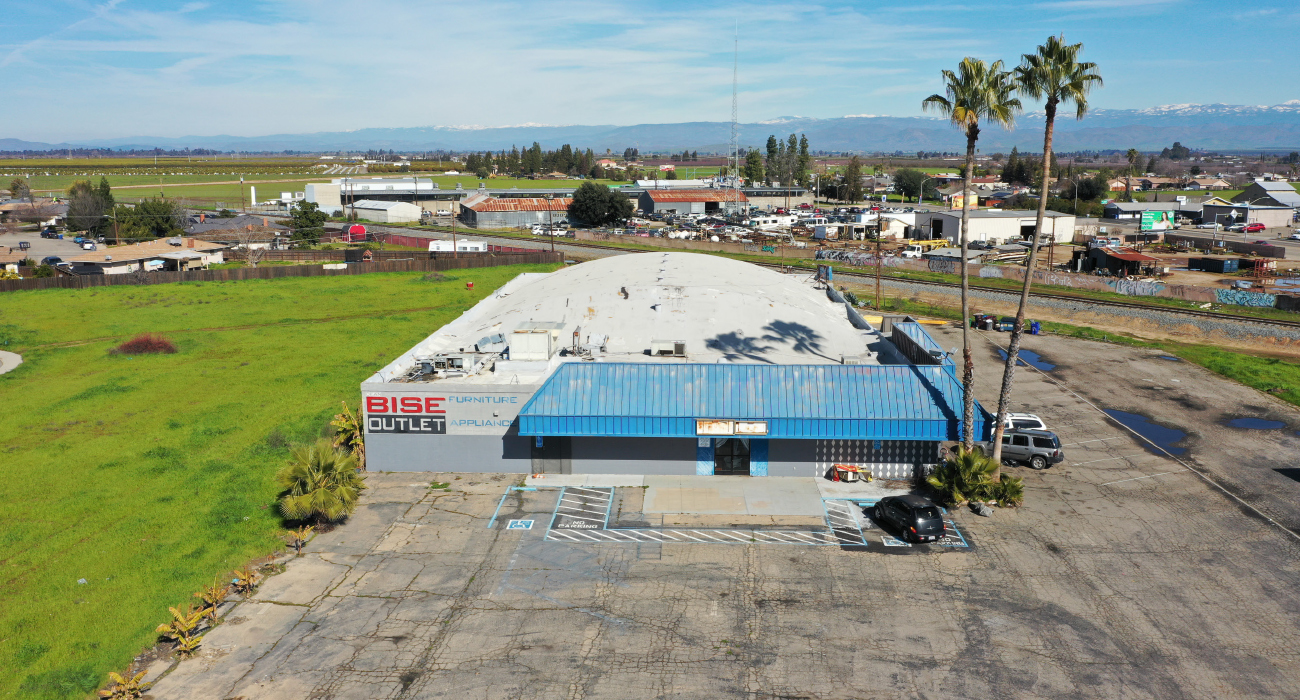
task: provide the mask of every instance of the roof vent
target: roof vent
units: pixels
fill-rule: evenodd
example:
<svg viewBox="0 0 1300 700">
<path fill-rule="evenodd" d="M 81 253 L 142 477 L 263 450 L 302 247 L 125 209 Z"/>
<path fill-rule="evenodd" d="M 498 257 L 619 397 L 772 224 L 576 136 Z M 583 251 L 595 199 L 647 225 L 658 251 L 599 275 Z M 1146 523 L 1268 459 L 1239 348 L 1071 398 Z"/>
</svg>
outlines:
<svg viewBox="0 0 1300 700">
<path fill-rule="evenodd" d="M 174 246 L 179 247 L 184 243 L 180 237 L 172 237 L 167 240 L 167 244 Z"/>
<path fill-rule="evenodd" d="M 686 346 L 685 341 L 677 340 L 651 340 L 650 354 L 654 356 L 686 357 Z"/>
</svg>

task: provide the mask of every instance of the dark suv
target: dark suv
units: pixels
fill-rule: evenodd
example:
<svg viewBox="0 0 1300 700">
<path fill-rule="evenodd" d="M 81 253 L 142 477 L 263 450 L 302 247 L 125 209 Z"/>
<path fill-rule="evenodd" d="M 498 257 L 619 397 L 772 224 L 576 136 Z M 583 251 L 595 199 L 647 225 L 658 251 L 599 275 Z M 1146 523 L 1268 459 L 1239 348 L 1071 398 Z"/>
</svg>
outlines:
<svg viewBox="0 0 1300 700">
<path fill-rule="evenodd" d="M 926 498 L 914 495 L 885 497 L 875 504 L 874 517 L 879 524 L 896 527 L 905 539 L 910 539 L 916 542 L 938 541 L 944 535 L 945 527 L 939 508 Z"/>
<path fill-rule="evenodd" d="M 1032 468 L 1040 470 L 1063 461 L 1064 456 L 1059 439 L 1054 433 L 1044 430 L 1015 429 L 1005 431 L 1003 435 L 1001 455 L 1004 460 L 1010 460 L 1023 463 L 1027 462 Z"/>
</svg>

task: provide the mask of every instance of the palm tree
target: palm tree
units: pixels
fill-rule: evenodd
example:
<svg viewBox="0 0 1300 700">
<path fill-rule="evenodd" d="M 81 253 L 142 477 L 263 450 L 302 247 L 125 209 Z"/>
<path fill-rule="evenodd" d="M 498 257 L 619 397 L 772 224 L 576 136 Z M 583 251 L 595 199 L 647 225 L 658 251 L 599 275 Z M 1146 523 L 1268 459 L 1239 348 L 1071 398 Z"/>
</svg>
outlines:
<svg viewBox="0 0 1300 700">
<path fill-rule="evenodd" d="M 1134 148 L 1130 148 L 1126 153 L 1126 158 L 1129 164 L 1126 176 L 1126 192 L 1129 202 L 1133 201 L 1131 178 L 1136 171 L 1136 165 L 1141 156 L 1139 151 Z"/>
<path fill-rule="evenodd" d="M 328 440 L 321 439 L 312 445 L 297 446 L 292 450 L 289 463 L 276 474 L 276 480 L 285 491 L 279 504 L 283 517 L 292 520 L 314 519 L 319 523 L 341 519 L 354 511 L 361 491 L 365 489 L 364 476 L 357 472 L 357 459 L 350 453 L 334 448 Z"/>
<path fill-rule="evenodd" d="M 1038 232 L 1042 231 L 1048 197 L 1055 119 L 1060 104 L 1074 104 L 1076 119 L 1082 119 L 1088 110 L 1087 96 L 1094 84 L 1101 86 L 1102 78 L 1096 72 L 1096 63 L 1077 61 L 1082 44 L 1066 45 L 1061 37 L 1049 37 L 1044 45 L 1038 47 L 1037 53 L 1023 55 L 1021 65 L 1014 71 L 1018 90 L 1029 98 L 1045 100 L 1045 124 L 1042 186 L 1040 192 L 1035 231 L 1035 239 L 1030 250 L 1016 318 L 1009 341 L 993 437 L 993 461 L 1000 466 L 1002 434 L 1023 331 L 1023 326 L 1038 254 Z"/>
<path fill-rule="evenodd" d="M 999 60 L 990 64 L 967 56 L 961 61 L 956 72 L 947 70 L 942 71 L 946 95 L 933 94 L 922 102 L 923 109 L 937 111 L 950 119 L 953 124 L 964 131 L 967 140 L 960 235 L 961 261 L 961 297 L 963 336 L 963 413 L 962 434 L 965 451 L 973 450 L 974 428 L 973 360 L 970 345 L 968 251 L 968 236 L 970 201 L 976 143 L 979 136 L 981 122 L 991 122 L 1010 129 L 1022 105 L 1014 96 L 1015 85 L 1009 72 L 1002 70 L 1004 64 Z"/>
</svg>

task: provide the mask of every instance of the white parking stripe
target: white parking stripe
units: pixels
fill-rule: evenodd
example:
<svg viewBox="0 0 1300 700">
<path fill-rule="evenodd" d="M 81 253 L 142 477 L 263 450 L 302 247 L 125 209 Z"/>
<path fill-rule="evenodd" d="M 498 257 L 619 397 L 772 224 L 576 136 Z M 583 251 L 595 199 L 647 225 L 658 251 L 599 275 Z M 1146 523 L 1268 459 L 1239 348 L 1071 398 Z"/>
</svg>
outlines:
<svg viewBox="0 0 1300 700">
<path fill-rule="evenodd" d="M 1114 457 L 1092 460 L 1084 462 L 1070 463 L 1074 466 L 1079 466 L 1099 462 L 1126 459 L 1133 457 L 1140 456 L 1146 453 L 1139 453 L 1131 455 Z"/>
<path fill-rule="evenodd" d="M 1164 475 L 1189 471 L 1188 469 L 1180 469 L 1182 470 L 1177 470 L 1144 476 L 1103 483 L 1102 485 L 1108 485 L 1143 479 L 1152 478 Z"/>
<path fill-rule="evenodd" d="M 1082 445 L 1094 442 L 1101 442 L 1105 441 L 1123 439 L 1128 436 L 1116 436 L 1114 437 L 1082 441 L 1074 443 L 1063 443 L 1061 447 Z"/>
</svg>

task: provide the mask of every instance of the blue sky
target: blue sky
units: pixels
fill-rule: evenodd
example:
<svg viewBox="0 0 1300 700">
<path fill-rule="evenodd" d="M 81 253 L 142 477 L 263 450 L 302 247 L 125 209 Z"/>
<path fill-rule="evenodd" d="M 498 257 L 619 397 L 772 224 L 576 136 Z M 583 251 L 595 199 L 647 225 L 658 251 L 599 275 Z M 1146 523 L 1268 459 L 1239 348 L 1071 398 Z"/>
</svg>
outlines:
<svg viewBox="0 0 1300 700">
<path fill-rule="evenodd" d="M 52 141 L 133 136 L 250 135 L 432 125 L 603 124 L 730 120 L 733 32 L 740 32 L 740 119 L 749 123 L 783 116 L 920 115 L 920 100 L 939 89 L 939 72 L 968 55 L 1013 63 L 1053 32 L 1085 45 L 1084 57 L 1098 63 L 1107 85 L 1092 98 L 1094 107 L 1135 108 L 1174 103 L 1275 104 L 1300 97 L 1293 38 L 1300 27 L 1300 3 L 1290 0 L 1235 3 L 1189 0 L 1043 0 L 1039 2 L 829 2 L 813 3 L 607 2 L 599 0 L 418 2 L 313 0 L 204 2 L 9 0 L 0 37 L 0 137 Z"/>
</svg>

